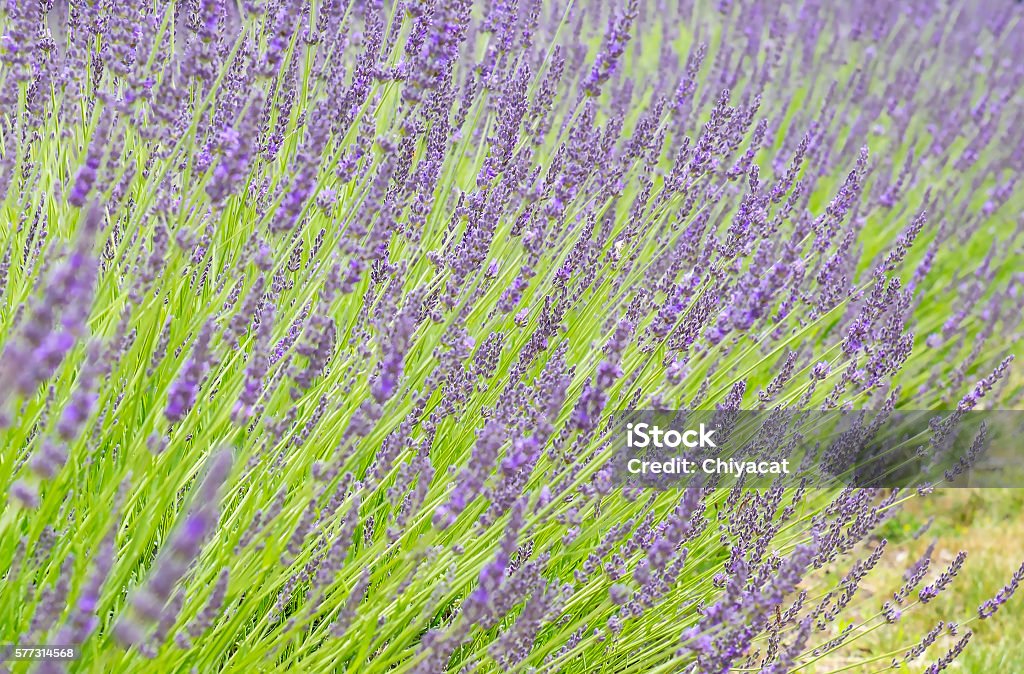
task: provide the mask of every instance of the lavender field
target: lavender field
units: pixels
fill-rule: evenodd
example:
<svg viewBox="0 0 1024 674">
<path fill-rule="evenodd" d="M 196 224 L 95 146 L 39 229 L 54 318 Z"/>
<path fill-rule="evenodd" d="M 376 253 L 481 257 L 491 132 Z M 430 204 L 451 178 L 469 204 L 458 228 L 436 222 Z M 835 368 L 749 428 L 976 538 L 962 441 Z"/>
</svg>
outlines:
<svg viewBox="0 0 1024 674">
<path fill-rule="evenodd" d="M 913 484 L 776 482 L 764 488 L 699 481 L 669 489 L 643 488 L 616 478 L 613 414 L 626 410 L 874 412 L 946 411 L 913 454 L 922 460 L 972 415 L 1024 408 L 1024 382 L 1018 361 L 1024 326 L 1024 5 L 1010 0 L 719 0 L 397 0 L 0 0 L 0 672 L 191 673 L 235 672 L 682 674 L 825 672 L 1023 672 L 1024 499 L 1016 489 L 958 489 L 995 432 L 982 425 L 962 463 Z M 999 439 L 1004 488 L 1024 455 L 1019 436 Z M 760 435 L 766 456 L 781 441 Z"/>
</svg>

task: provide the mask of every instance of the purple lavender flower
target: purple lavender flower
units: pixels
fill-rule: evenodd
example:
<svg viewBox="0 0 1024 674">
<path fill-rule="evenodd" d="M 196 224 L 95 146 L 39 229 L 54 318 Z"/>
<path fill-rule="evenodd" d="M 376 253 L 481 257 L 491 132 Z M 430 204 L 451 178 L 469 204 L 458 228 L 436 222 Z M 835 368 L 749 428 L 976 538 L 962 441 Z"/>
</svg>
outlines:
<svg viewBox="0 0 1024 674">
<path fill-rule="evenodd" d="M 595 96 L 600 93 L 601 86 L 609 80 L 617 69 L 631 35 L 631 26 L 636 17 L 638 10 L 638 0 L 629 0 L 618 16 L 610 16 L 602 47 L 589 74 L 583 81 L 582 86 L 587 95 Z"/>
<path fill-rule="evenodd" d="M 960 551 L 946 570 L 932 583 L 923 588 L 919 593 L 919 599 L 922 603 L 926 603 L 937 597 L 952 581 L 962 567 L 967 555 L 966 551 Z"/>
<path fill-rule="evenodd" d="M 987 619 L 993 616 L 998 610 L 1003 605 L 1012 597 L 1018 588 L 1021 582 L 1024 582 L 1024 564 L 1019 568 L 1013 575 L 1009 583 L 996 594 L 992 599 L 986 600 L 978 609 L 978 615 L 980 619 Z"/>
<path fill-rule="evenodd" d="M 200 386 L 211 364 L 211 355 L 209 350 L 212 329 L 209 323 L 204 325 L 194 343 L 191 356 L 178 376 L 170 386 L 164 414 L 168 421 L 172 423 L 178 423 L 188 413 L 197 402 Z"/>
<path fill-rule="evenodd" d="M 123 616 L 114 628 L 115 637 L 126 647 L 140 643 L 150 624 L 159 627 L 160 622 L 168 616 L 166 605 L 171 599 L 176 586 L 188 571 L 189 566 L 197 557 L 204 542 L 215 530 L 219 516 L 219 493 L 231 470 L 232 456 L 230 450 L 222 450 L 210 457 L 207 472 L 195 493 L 193 502 L 184 520 L 167 543 L 144 587 L 132 595 L 131 602 L 135 617 Z M 171 614 L 175 616 L 177 611 L 171 607 Z"/>
</svg>

